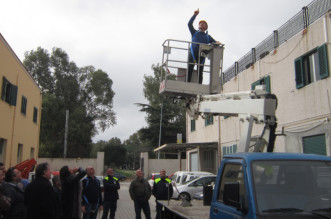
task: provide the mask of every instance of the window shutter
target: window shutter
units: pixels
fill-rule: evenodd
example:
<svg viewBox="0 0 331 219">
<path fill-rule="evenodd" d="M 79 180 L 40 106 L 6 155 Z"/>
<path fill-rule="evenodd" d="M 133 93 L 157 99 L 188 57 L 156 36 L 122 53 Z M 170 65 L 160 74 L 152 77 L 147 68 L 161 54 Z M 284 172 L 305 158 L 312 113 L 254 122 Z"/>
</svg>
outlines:
<svg viewBox="0 0 331 219">
<path fill-rule="evenodd" d="M 260 85 L 260 81 L 255 81 L 257 82 L 252 83 L 251 88 L 251 90 L 254 90 L 257 85 Z"/>
<path fill-rule="evenodd" d="M 38 111 L 39 110 L 35 107 L 34 106 L 33 117 L 33 122 L 36 123 L 37 123 Z"/>
<path fill-rule="evenodd" d="M 191 132 L 194 131 L 195 131 L 195 120 L 191 120 Z"/>
<path fill-rule="evenodd" d="M 270 78 L 269 74 L 268 76 L 264 78 L 264 83 L 266 86 L 266 91 L 269 93 L 271 93 Z"/>
<path fill-rule="evenodd" d="M 4 77 L 3 76 L 2 89 L 1 98 L 4 102 L 6 99 L 6 87 L 8 82 L 6 78 Z"/>
<path fill-rule="evenodd" d="M 317 49 L 318 54 L 319 58 L 320 75 L 321 79 L 323 79 L 329 76 L 328 60 L 327 51 L 327 44 L 325 44 L 323 45 Z"/>
<path fill-rule="evenodd" d="M 10 105 L 16 106 L 17 98 L 17 93 L 18 87 L 14 85 L 11 85 L 10 90 Z"/>
<path fill-rule="evenodd" d="M 311 154 L 326 155 L 326 145 L 325 134 L 321 134 L 323 135 L 319 135 L 306 137 L 303 138 L 303 152 L 306 153 Z"/>
<path fill-rule="evenodd" d="M 304 78 L 303 65 L 302 67 L 303 63 L 302 57 L 300 57 L 295 60 L 295 74 L 296 88 L 298 89 L 303 87 L 305 83 Z"/>
</svg>

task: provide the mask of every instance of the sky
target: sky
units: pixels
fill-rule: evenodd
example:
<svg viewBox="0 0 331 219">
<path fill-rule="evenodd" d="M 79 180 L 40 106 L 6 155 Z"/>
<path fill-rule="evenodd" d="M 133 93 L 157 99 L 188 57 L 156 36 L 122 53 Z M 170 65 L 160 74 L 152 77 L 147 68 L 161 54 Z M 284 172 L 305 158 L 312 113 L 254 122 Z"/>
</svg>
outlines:
<svg viewBox="0 0 331 219">
<path fill-rule="evenodd" d="M 108 73 L 110 80 L 112 78 L 115 95 L 113 104 L 118 124 L 93 137 L 94 142 L 101 140 L 107 141 L 114 137 L 120 138 L 122 142 L 146 125 L 145 116 L 134 103 L 148 103 L 143 94 L 143 85 L 144 75 L 153 76 L 151 66 L 162 62 L 162 44 L 166 39 L 191 40 L 187 24 L 195 10 L 199 8 L 200 13 L 193 24 L 197 30 L 199 20 L 207 20 L 209 33 L 215 40 L 219 41 L 225 45 L 223 68 L 225 70 L 238 60 L 301 10 L 313 0 L 149 0 L 23 0 L 0 0 L 0 32 L 22 62 L 25 52 L 41 47 L 51 52 L 53 47 L 61 48 L 67 53 L 71 61 L 75 62 L 78 67 L 91 65 Z"/>
</svg>

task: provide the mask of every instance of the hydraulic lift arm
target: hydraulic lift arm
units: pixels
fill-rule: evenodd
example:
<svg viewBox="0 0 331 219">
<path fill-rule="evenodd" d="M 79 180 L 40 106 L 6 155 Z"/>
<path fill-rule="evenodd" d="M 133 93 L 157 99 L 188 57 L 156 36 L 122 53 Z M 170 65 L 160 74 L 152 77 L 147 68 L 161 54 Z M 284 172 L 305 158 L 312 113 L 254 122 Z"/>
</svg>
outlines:
<svg viewBox="0 0 331 219">
<path fill-rule="evenodd" d="M 267 145 L 267 151 L 269 152 L 273 151 L 275 136 L 276 125 L 277 126 L 275 113 L 277 105 L 277 97 L 264 91 L 264 86 L 257 86 L 256 90 L 247 92 L 242 92 L 225 94 L 205 95 L 199 95 L 195 98 L 188 99 L 187 104 L 187 112 L 193 119 L 197 119 L 199 115 L 203 116 L 207 114 L 226 116 L 235 116 L 239 117 L 241 122 L 243 122 L 242 133 L 238 149 L 238 152 L 248 152 L 252 141 L 255 142 L 254 151 L 264 151 L 265 146 Z M 251 136 L 254 123 L 259 124 L 264 124 L 264 128 L 262 133 L 259 138 L 254 138 Z"/>
</svg>

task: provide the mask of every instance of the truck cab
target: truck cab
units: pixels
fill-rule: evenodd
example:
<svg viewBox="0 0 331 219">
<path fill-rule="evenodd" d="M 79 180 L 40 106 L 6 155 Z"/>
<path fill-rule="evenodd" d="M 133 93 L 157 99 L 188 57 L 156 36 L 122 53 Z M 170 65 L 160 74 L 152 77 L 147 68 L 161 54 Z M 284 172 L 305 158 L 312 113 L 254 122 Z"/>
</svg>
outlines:
<svg viewBox="0 0 331 219">
<path fill-rule="evenodd" d="M 303 154 L 285 153 L 237 153 L 239 154 L 225 155 L 218 172 L 210 210 L 210 218 L 281 218 L 323 218 L 331 218 L 331 158 L 324 156 Z"/>
</svg>

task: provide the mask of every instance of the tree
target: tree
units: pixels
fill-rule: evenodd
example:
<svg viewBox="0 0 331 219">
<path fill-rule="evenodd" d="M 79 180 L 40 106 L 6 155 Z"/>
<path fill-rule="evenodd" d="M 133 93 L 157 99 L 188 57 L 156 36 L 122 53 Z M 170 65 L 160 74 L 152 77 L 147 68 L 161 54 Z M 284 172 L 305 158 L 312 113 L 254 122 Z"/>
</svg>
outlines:
<svg viewBox="0 0 331 219">
<path fill-rule="evenodd" d="M 161 75 L 161 69 L 159 65 L 153 65 L 152 68 L 154 75 L 152 76 L 144 76 L 143 89 L 144 95 L 148 102 L 148 104 L 137 104 L 141 109 L 139 110 L 146 113 L 147 126 L 139 130 L 141 137 L 142 141 L 146 142 L 150 148 L 154 148 L 158 147 L 159 143 L 160 115 L 161 117 L 161 107 L 163 108 L 162 113 L 161 145 L 165 143 L 172 143 L 176 142 L 177 137 L 177 133 L 182 133 L 183 137 L 183 141 L 185 141 L 185 130 L 186 118 L 185 103 L 179 99 L 175 105 L 172 99 L 168 99 L 165 95 L 159 95 L 159 87 Z"/>
<path fill-rule="evenodd" d="M 25 53 L 25 58 L 23 63 L 40 87 L 43 95 L 40 140 L 41 149 L 40 156 L 62 157 L 63 149 L 65 118 L 65 111 L 69 110 L 70 114 L 69 118 L 68 145 L 67 157 L 89 157 L 91 148 L 92 137 L 96 134 L 98 129 L 104 130 L 110 126 L 116 124 L 116 118 L 113 109 L 113 98 L 115 94 L 112 89 L 112 80 L 108 77 L 107 73 L 99 69 L 97 71 L 93 66 L 89 66 L 78 68 L 74 62 L 70 61 L 66 52 L 59 48 L 53 48 L 51 55 L 47 50 L 38 47 L 36 51 L 32 50 Z"/>
<path fill-rule="evenodd" d="M 140 158 L 140 152 L 144 151 L 148 151 L 150 149 L 145 147 L 146 143 L 142 142 L 139 131 L 130 136 L 128 139 L 123 142 L 123 144 L 127 151 L 126 160 L 126 168 L 129 169 L 135 169 L 139 168 Z"/>
<path fill-rule="evenodd" d="M 125 163 L 126 151 L 125 147 L 122 144 L 120 139 L 116 137 L 111 139 L 110 139 L 108 143 L 106 144 L 104 149 L 105 155 L 105 165 L 110 166 L 116 167 L 120 167 Z"/>
</svg>

